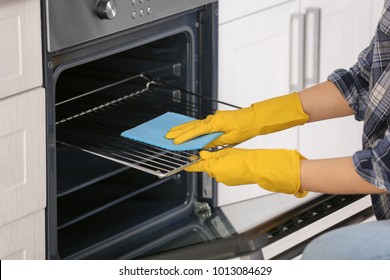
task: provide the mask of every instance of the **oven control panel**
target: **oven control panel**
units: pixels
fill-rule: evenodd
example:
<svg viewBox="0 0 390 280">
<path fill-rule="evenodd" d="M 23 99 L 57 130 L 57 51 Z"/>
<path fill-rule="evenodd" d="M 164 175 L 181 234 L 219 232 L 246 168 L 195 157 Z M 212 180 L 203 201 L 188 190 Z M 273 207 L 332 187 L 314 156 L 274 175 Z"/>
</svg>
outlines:
<svg viewBox="0 0 390 280">
<path fill-rule="evenodd" d="M 138 26 L 153 21 L 167 17 L 217 1 L 218 0 L 45 0 L 46 9 L 46 13 L 48 48 L 50 52 L 56 51 L 96 39 L 111 34 Z"/>
<path fill-rule="evenodd" d="M 137 19 L 137 17 L 139 17 L 141 18 L 145 16 L 149 16 L 152 14 L 152 10 L 151 3 L 149 3 L 154 1 L 140 0 L 131 0 L 131 2 L 133 6 L 133 10 L 131 14 L 133 19 Z"/>
</svg>

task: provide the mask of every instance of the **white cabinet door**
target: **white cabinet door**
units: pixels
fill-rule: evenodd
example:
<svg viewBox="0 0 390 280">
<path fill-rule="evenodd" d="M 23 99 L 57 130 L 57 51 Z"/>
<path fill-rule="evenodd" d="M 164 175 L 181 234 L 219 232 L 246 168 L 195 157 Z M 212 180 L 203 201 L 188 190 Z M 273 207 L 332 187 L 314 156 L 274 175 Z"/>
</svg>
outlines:
<svg viewBox="0 0 390 280">
<path fill-rule="evenodd" d="M 373 12 L 372 0 L 330 0 L 326 1 L 316 0 L 302 0 L 302 12 L 305 13 L 309 7 L 319 8 L 321 12 L 320 22 L 319 69 L 319 81 L 325 81 L 330 73 L 336 69 L 340 68 L 349 69 L 357 60 L 358 54 L 369 44 L 374 32 L 374 21 L 373 16 L 377 17 L 377 13 Z M 308 124 L 299 128 L 299 148 L 303 155 L 309 158 L 324 158 L 344 156 L 350 156 L 356 151 L 361 149 L 362 122 L 357 122 L 352 116 L 312 124 Z M 312 44 L 307 41 L 306 58 L 306 64 L 311 64 Z M 306 25 L 310 26 L 313 22 L 308 18 Z M 307 40 L 311 40 L 312 37 L 308 33 Z M 310 81 L 304 86 L 311 86 Z M 312 73 L 305 73 L 310 77 Z M 311 67 L 306 67 L 310 72 Z M 376 1 L 381 3 L 383 6 L 383 1 Z"/>
<path fill-rule="evenodd" d="M 290 64 L 291 46 L 291 34 L 292 27 L 291 23 L 292 15 L 299 10 L 299 1 L 292 1 L 238 19 L 219 25 L 219 99 L 239 106 L 245 107 L 255 102 L 288 93 L 290 89 L 290 78 L 291 68 Z M 296 148 L 298 136 L 296 128 L 270 135 L 257 137 L 240 145 L 240 147 L 253 148 Z M 235 187 L 227 187 L 221 184 L 218 189 L 219 205 L 227 204 L 236 201 L 270 193 L 255 185 Z M 222 5 L 219 12 L 223 17 L 224 10 Z M 240 1 L 244 2 L 255 2 L 253 1 Z M 221 110 L 227 107 L 220 107 Z"/>
<path fill-rule="evenodd" d="M 46 203 L 46 179 L 45 126 L 45 98 L 44 89 L 37 89 L 4 99 L 0 99 L 0 208 L 0 226 L 39 210 L 45 207 Z"/>
<path fill-rule="evenodd" d="M 339 67 L 347 68 L 351 67 L 356 61 L 358 55 L 363 48 L 367 47 L 374 34 L 374 29 L 371 18 L 372 0 L 329 0 L 325 1 L 321 0 L 301 0 L 302 4 L 302 13 L 306 12 L 308 8 L 318 8 L 321 10 L 320 51 L 320 76 L 321 80 L 326 79 L 329 73 Z M 311 20 L 306 23 L 311 25 Z"/>
<path fill-rule="evenodd" d="M 0 32 L 1 36 L 0 45 L 0 99 L 29 89 L 37 87 L 42 85 L 42 66 L 41 33 L 40 0 L 20 0 L 16 1 L 6 0 L 0 1 Z"/>
<path fill-rule="evenodd" d="M 260 0 L 255 1 L 251 0 L 219 0 L 218 3 L 220 12 L 219 15 L 219 23 L 221 24 L 241 18 L 247 16 L 265 9 L 268 9 L 280 4 L 287 2 L 286 0 L 264 0 L 258 1 Z M 295 0 L 288 0 L 293 1 Z"/>
<path fill-rule="evenodd" d="M 43 208 L 42 210 L 8 224 L 4 226 L 0 227 L 0 259 L 5 260 L 21 260 L 26 259 L 33 260 L 31 259 L 40 260 L 45 259 L 45 214 Z"/>
</svg>

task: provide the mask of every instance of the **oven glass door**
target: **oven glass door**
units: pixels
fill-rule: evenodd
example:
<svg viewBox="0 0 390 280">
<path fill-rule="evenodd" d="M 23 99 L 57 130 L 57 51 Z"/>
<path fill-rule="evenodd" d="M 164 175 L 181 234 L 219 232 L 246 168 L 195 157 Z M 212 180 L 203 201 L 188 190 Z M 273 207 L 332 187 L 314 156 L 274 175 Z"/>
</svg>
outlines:
<svg viewBox="0 0 390 280">
<path fill-rule="evenodd" d="M 373 215 L 370 197 L 362 195 L 329 195 L 311 194 L 302 200 L 288 195 L 273 194 L 227 205 L 212 210 L 210 217 L 206 219 L 193 219 L 184 227 L 180 227 L 146 245 L 134 251 L 117 257 L 122 258 L 163 259 L 231 259 L 235 258 L 254 259 L 291 259 L 299 257 L 306 245 L 315 237 L 325 232 L 335 228 L 364 221 Z"/>
</svg>

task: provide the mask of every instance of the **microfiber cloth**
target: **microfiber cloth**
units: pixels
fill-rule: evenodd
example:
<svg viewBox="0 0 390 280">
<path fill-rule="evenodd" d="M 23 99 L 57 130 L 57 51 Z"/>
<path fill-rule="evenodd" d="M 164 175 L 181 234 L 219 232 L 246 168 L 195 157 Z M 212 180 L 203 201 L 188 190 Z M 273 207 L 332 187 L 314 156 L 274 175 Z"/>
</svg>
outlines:
<svg viewBox="0 0 390 280">
<path fill-rule="evenodd" d="M 175 126 L 191 121 L 196 119 L 187 116 L 171 112 L 168 112 L 160 116 L 131 129 L 125 131 L 121 133 L 121 136 L 134 140 L 169 150 L 176 151 L 197 150 L 202 148 L 215 139 L 222 135 L 222 133 L 211 133 L 197 137 L 181 144 L 174 144 L 172 140 L 165 138 L 166 133 Z"/>
</svg>

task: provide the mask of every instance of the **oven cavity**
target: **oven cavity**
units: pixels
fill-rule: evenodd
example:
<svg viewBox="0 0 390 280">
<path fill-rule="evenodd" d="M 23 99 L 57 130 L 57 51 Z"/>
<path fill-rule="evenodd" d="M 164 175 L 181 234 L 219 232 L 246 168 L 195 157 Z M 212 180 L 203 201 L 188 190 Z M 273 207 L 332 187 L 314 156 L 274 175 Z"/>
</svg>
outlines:
<svg viewBox="0 0 390 280">
<path fill-rule="evenodd" d="M 194 175 L 179 172 L 185 167 L 198 159 L 198 151 L 172 152 L 121 137 L 120 133 L 170 111 L 201 119 L 215 111 L 217 104 L 212 99 L 195 93 L 194 52 L 191 46 L 191 36 L 184 31 L 137 47 L 122 51 L 97 59 L 66 68 L 59 74 L 55 86 L 55 105 L 57 176 L 57 186 L 56 203 L 57 207 L 56 230 L 58 241 L 58 257 L 63 259 L 78 258 L 117 258 L 119 254 L 112 251 L 119 252 L 118 246 L 126 246 L 123 254 L 149 240 L 157 230 L 161 232 L 161 228 L 178 220 L 180 215 L 192 215 L 192 208 L 197 186 Z"/>
</svg>

